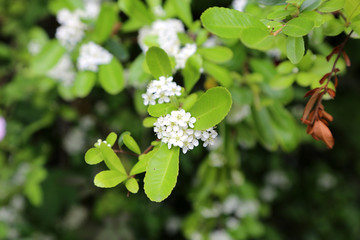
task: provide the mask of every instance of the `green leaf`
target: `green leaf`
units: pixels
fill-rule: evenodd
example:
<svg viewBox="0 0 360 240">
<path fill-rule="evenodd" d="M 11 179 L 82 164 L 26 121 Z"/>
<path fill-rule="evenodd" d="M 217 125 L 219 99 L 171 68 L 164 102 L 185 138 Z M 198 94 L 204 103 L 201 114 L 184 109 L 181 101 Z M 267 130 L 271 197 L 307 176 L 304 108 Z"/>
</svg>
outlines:
<svg viewBox="0 0 360 240">
<path fill-rule="evenodd" d="M 320 12 L 328 13 L 337 11 L 343 8 L 345 3 L 345 0 L 327 0 L 329 1 L 324 1 L 318 9 L 319 13 Z"/>
<path fill-rule="evenodd" d="M 275 136 L 280 145 L 282 149 L 289 152 L 294 150 L 297 146 L 300 140 L 299 132 L 298 127 L 294 118 L 281 104 L 276 103 L 268 107 L 270 115 L 274 129 Z"/>
<path fill-rule="evenodd" d="M 286 4 L 286 0 L 258 0 L 260 4 L 267 5 L 281 5 Z"/>
<path fill-rule="evenodd" d="M 263 29 L 254 27 L 251 27 L 244 29 L 241 35 L 241 40 L 244 44 L 247 47 L 259 50 L 267 50 L 273 48 L 273 44 L 274 42 L 275 36 L 271 35 L 267 29 Z"/>
<path fill-rule="evenodd" d="M 324 20 L 323 15 L 322 15 L 315 11 L 311 11 L 307 12 L 304 12 L 299 15 L 301 17 L 307 18 L 308 19 L 312 21 L 313 21 L 314 27 L 316 28 L 321 26 L 324 22 Z"/>
<path fill-rule="evenodd" d="M 271 150 L 269 151 L 274 151 L 278 148 L 273 127 L 271 123 L 271 119 L 267 108 L 263 107 L 259 109 L 254 108 L 256 107 L 252 107 L 252 114 L 258 136 L 260 141 L 266 149 Z"/>
<path fill-rule="evenodd" d="M 217 82 L 219 82 L 222 86 L 227 87 L 231 86 L 233 81 L 233 80 L 229 71 L 225 68 L 215 64 L 205 61 L 204 60 L 203 65 L 204 71 L 210 75 L 211 76 L 215 78 Z"/>
<path fill-rule="evenodd" d="M 102 160 L 103 162 L 103 157 L 99 148 L 91 148 L 86 152 L 85 157 L 85 159 L 86 163 L 90 165 L 94 165 L 100 163 Z"/>
<path fill-rule="evenodd" d="M 100 83 L 104 90 L 110 94 L 114 94 L 113 95 L 117 94 L 122 91 L 124 87 L 124 83 L 123 68 L 119 61 L 113 57 L 110 63 L 105 65 L 100 65 L 99 68 L 99 77 Z"/>
<path fill-rule="evenodd" d="M 143 121 L 143 126 L 147 128 L 151 128 L 155 125 L 154 124 L 157 120 L 157 118 L 153 117 L 146 117 Z"/>
<path fill-rule="evenodd" d="M 325 21 L 323 27 L 323 34 L 326 36 L 336 36 L 340 34 L 341 32 L 345 30 L 345 24 L 338 19 L 336 19 L 333 15 L 327 14 L 325 16 Z"/>
<path fill-rule="evenodd" d="M 272 88 L 277 89 L 284 89 L 289 87 L 294 83 L 295 79 L 295 75 L 293 74 L 285 76 L 276 76 L 271 80 L 269 84 Z"/>
<path fill-rule="evenodd" d="M 118 0 L 118 4 L 121 10 L 125 12 L 131 19 L 142 24 L 140 25 L 150 25 L 154 19 L 153 15 L 151 13 L 143 2 L 139 0 Z"/>
<path fill-rule="evenodd" d="M 169 103 L 165 103 L 161 104 L 149 105 L 148 110 L 149 115 L 150 115 L 153 117 L 157 117 L 164 116 L 167 114 L 171 113 L 171 111 L 176 110 L 178 109 L 173 105 L 175 104 Z"/>
<path fill-rule="evenodd" d="M 169 0 L 169 3 L 167 4 L 172 4 L 174 9 L 176 9 L 176 13 L 179 18 L 185 23 L 187 27 L 190 27 L 193 21 L 192 16 L 190 5 L 191 4 L 191 0 L 180 0 L 182 1 L 176 0 Z"/>
<path fill-rule="evenodd" d="M 216 125 L 222 121 L 228 113 L 230 109 L 232 104 L 232 100 L 230 92 L 226 88 L 220 87 L 216 87 L 208 90 L 200 97 L 189 111 L 192 116 L 196 118 L 196 121 L 194 125 L 194 130 L 204 130 L 212 127 Z"/>
<path fill-rule="evenodd" d="M 186 111 L 188 111 L 196 102 L 198 98 L 198 95 L 195 93 L 194 93 L 190 95 L 182 102 L 182 107 L 180 107 Z"/>
<path fill-rule="evenodd" d="M 266 29 L 265 25 L 259 21 L 259 20 L 252 16 L 242 12 L 236 10 L 224 8 L 214 7 L 206 10 L 201 16 L 201 20 L 204 27 L 209 31 L 221 37 L 228 38 L 239 38 L 241 35 L 243 29 L 249 27 L 256 27 Z"/>
<path fill-rule="evenodd" d="M 112 132 L 107 136 L 106 141 L 106 142 L 112 146 L 113 146 L 116 141 L 117 137 L 117 134 L 113 132 Z"/>
<path fill-rule="evenodd" d="M 159 148 L 157 147 L 155 148 L 146 154 L 141 154 L 138 161 L 133 167 L 130 172 L 130 176 L 135 176 L 133 175 L 139 174 L 145 172 L 149 161 L 152 156 L 156 153 Z"/>
<path fill-rule="evenodd" d="M 215 63 L 221 63 L 229 61 L 233 57 L 233 53 L 232 52 L 229 48 L 222 46 L 214 46 L 216 47 L 206 48 L 202 48 L 198 50 L 198 52 L 203 58 Z"/>
<path fill-rule="evenodd" d="M 119 158 L 111 148 L 106 145 L 108 144 L 102 143 L 101 142 L 100 149 L 100 150 L 103 156 L 105 163 L 110 170 L 113 170 L 121 173 L 125 175 L 127 175 L 126 171 Z"/>
<path fill-rule="evenodd" d="M 31 65 L 31 69 L 37 74 L 45 75 L 48 71 L 56 65 L 65 52 L 65 49 L 60 45 L 58 41 L 54 40 L 52 40 L 47 43 L 42 49 L 39 54 L 38 54 L 34 57 Z"/>
<path fill-rule="evenodd" d="M 98 17 L 96 22 L 94 31 L 92 34 L 93 38 L 96 43 L 101 44 L 107 40 L 112 32 L 115 24 L 117 20 L 117 8 L 112 4 L 105 3 L 101 5 L 101 9 Z"/>
<path fill-rule="evenodd" d="M 138 145 L 131 135 L 129 134 L 123 136 L 123 141 L 127 148 L 134 152 L 138 154 L 141 154 L 141 151 Z"/>
<path fill-rule="evenodd" d="M 135 178 L 131 178 L 127 180 L 125 184 L 126 187 L 128 191 L 134 194 L 138 192 L 139 188 L 139 186 L 137 180 Z"/>
<path fill-rule="evenodd" d="M 129 70 L 129 76 L 128 81 L 129 79 L 129 85 L 139 86 L 140 85 L 147 82 L 150 78 L 151 80 L 151 75 L 145 72 L 144 71 L 142 67 L 144 62 L 145 62 L 145 56 L 144 54 L 140 54 L 132 63 Z"/>
<path fill-rule="evenodd" d="M 287 56 L 292 63 L 295 64 L 299 63 L 303 57 L 305 52 L 305 50 L 304 41 L 302 37 L 288 37 L 287 40 Z"/>
<path fill-rule="evenodd" d="M 301 37 L 308 34 L 312 29 L 314 25 L 312 21 L 306 18 L 302 17 L 296 17 L 298 18 L 294 18 L 287 22 L 285 26 L 282 31 L 285 34 L 289 36 L 296 37 Z"/>
<path fill-rule="evenodd" d="M 179 147 L 174 147 L 168 150 L 167 144 L 162 144 L 159 149 L 149 160 L 144 180 L 144 186 L 145 192 L 151 201 L 160 202 L 167 198 L 170 194 L 176 184 L 179 168 Z"/>
<path fill-rule="evenodd" d="M 356 0 L 345 0 L 344 10 L 347 17 L 347 21 L 352 21 L 350 20 L 360 14 L 360 1 Z"/>
<path fill-rule="evenodd" d="M 286 9 L 286 6 L 279 6 L 275 7 L 273 11 L 267 15 L 267 19 L 279 20 L 283 20 L 284 19 L 288 16 L 295 12 L 297 8 L 295 6 L 289 5 Z"/>
<path fill-rule="evenodd" d="M 106 171 L 102 171 L 95 176 L 94 181 L 95 186 L 103 188 L 109 188 L 114 187 L 121 183 L 122 182 L 127 179 L 127 176 L 120 172 L 112 170 L 104 170 Z"/>
<path fill-rule="evenodd" d="M 185 67 L 182 71 L 182 72 L 184 79 L 184 83 L 186 92 L 189 93 L 197 82 L 198 82 L 199 79 L 201 74 L 200 71 L 202 64 L 202 58 L 197 54 L 193 54 L 186 62 Z"/>
<path fill-rule="evenodd" d="M 305 11 L 311 11 L 315 9 L 321 4 L 321 0 L 305 0 L 302 4 L 300 8 L 301 13 L 302 12 Z"/>
<path fill-rule="evenodd" d="M 82 71 L 77 73 L 74 83 L 74 89 L 78 97 L 85 97 L 90 93 L 93 88 L 95 84 L 96 79 L 96 75 L 94 72 L 88 71 Z"/>
<path fill-rule="evenodd" d="M 160 48 L 156 47 L 151 47 L 146 53 L 146 62 L 152 75 L 157 79 L 162 76 L 169 77 L 172 75 L 172 70 L 169 58 L 165 51 Z"/>
</svg>

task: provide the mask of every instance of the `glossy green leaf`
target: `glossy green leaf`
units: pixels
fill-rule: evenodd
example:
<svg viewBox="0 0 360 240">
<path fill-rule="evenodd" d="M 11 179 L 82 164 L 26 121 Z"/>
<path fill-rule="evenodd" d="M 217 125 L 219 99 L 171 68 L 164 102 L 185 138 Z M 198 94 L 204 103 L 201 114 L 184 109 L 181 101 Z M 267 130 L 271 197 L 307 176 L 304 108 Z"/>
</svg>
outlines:
<svg viewBox="0 0 360 240">
<path fill-rule="evenodd" d="M 345 1 L 346 0 L 325 0 L 318 9 L 318 11 L 326 13 L 334 12 L 339 10 L 344 7 Z"/>
<path fill-rule="evenodd" d="M 258 0 L 260 4 L 267 5 L 281 5 L 286 4 L 286 0 Z"/>
<path fill-rule="evenodd" d="M 172 70 L 169 58 L 165 51 L 160 48 L 156 47 L 151 47 L 146 53 L 146 62 L 152 75 L 157 79 L 162 76 L 168 77 L 172 75 Z"/>
<path fill-rule="evenodd" d="M 202 59 L 198 54 L 194 54 L 188 59 L 185 65 L 185 67 L 182 71 L 182 72 L 184 79 L 184 83 L 186 92 L 190 92 L 194 86 L 198 81 L 201 75 L 200 70 L 202 66 Z"/>
<path fill-rule="evenodd" d="M 228 38 L 236 38 L 240 37 L 243 29 L 249 27 L 256 27 L 266 29 L 265 25 L 256 18 L 248 14 L 232 9 L 214 7 L 206 10 L 201 16 L 201 20 L 204 27 L 209 31 L 221 37 Z"/>
<path fill-rule="evenodd" d="M 95 84 L 96 79 L 96 75 L 94 72 L 86 71 L 82 71 L 77 73 L 74 83 L 74 88 L 77 96 L 80 97 L 85 97 L 90 93 L 93 88 Z"/>
<path fill-rule="evenodd" d="M 114 187 L 121 183 L 122 182 L 127 179 L 127 175 L 125 175 L 120 172 L 112 170 L 107 170 L 99 172 L 96 176 L 95 175 L 94 182 L 95 186 L 103 188 L 109 188 Z"/>
<path fill-rule="evenodd" d="M 282 31 L 285 34 L 289 36 L 296 37 L 301 37 L 307 35 L 312 29 L 314 25 L 312 21 L 306 18 L 300 17 L 296 17 L 298 18 L 294 18 L 287 22 L 285 26 Z"/>
<path fill-rule="evenodd" d="M 232 77 L 230 73 L 226 68 L 210 62 L 204 61 L 203 64 L 204 71 L 214 78 L 215 78 L 217 82 L 221 84 L 222 86 L 227 87 L 231 86 L 233 81 Z"/>
<path fill-rule="evenodd" d="M 128 75 L 129 85 L 131 85 L 138 86 L 142 84 L 147 82 L 151 79 L 151 75 L 145 72 L 142 67 L 144 62 L 145 62 L 145 56 L 144 54 L 140 54 L 132 63 L 129 70 L 129 77 Z"/>
<path fill-rule="evenodd" d="M 125 184 L 126 187 L 128 191 L 134 194 L 138 192 L 139 188 L 139 186 L 137 180 L 135 178 L 131 178 L 127 180 Z"/>
<path fill-rule="evenodd" d="M 104 159 L 99 148 L 91 148 L 86 152 L 85 157 L 85 159 L 86 163 L 90 165 L 94 165 L 100 163 Z"/>
<path fill-rule="evenodd" d="M 324 20 L 323 15 L 318 13 L 319 12 L 313 11 L 307 11 L 309 12 L 304 12 L 300 14 L 300 17 L 303 17 L 308 19 L 312 21 L 313 21 L 314 27 L 317 28 L 315 27 L 320 27 L 324 22 Z"/>
<path fill-rule="evenodd" d="M 122 173 L 122 174 L 127 175 L 126 171 L 124 167 L 119 158 L 111 148 L 106 145 L 108 144 L 102 143 L 101 142 L 100 149 L 100 150 L 103 156 L 105 163 L 110 170 L 113 170 Z"/>
<path fill-rule="evenodd" d="M 113 146 L 116 141 L 117 137 L 117 134 L 113 132 L 112 132 L 107 136 L 106 141 L 106 142 L 112 146 Z"/>
<path fill-rule="evenodd" d="M 141 25 L 151 24 L 154 19 L 153 15 L 150 12 L 146 6 L 142 1 L 138 0 L 118 0 L 118 4 L 121 10 L 125 12 L 131 19 L 142 24 Z"/>
<path fill-rule="evenodd" d="M 92 35 L 96 43 L 101 44 L 107 40 L 111 34 L 113 30 L 115 24 L 117 20 L 117 9 L 115 5 L 106 3 L 101 5 L 101 7 L 99 15 L 96 22 L 94 32 L 92 32 Z"/>
<path fill-rule="evenodd" d="M 141 154 L 141 151 L 137 143 L 134 139 L 129 133 L 128 135 L 124 135 L 123 137 L 123 141 L 127 148 L 134 152 L 138 154 Z"/>
<path fill-rule="evenodd" d="M 333 15 L 327 14 L 325 16 L 325 21 L 323 27 L 323 34 L 326 36 L 336 36 L 340 34 L 341 32 L 345 30 L 345 24 L 341 21 L 340 20 L 335 18 Z"/>
<path fill-rule="evenodd" d="M 133 167 L 130 172 L 130 176 L 135 176 L 133 175 L 139 174 L 145 172 L 150 158 L 156 153 L 159 148 L 157 147 L 155 147 L 155 148 L 146 154 L 141 154 L 138 161 Z"/>
<path fill-rule="evenodd" d="M 162 144 L 159 149 L 149 160 L 144 180 L 144 186 L 145 192 L 151 201 L 160 202 L 167 198 L 169 196 L 176 184 L 179 168 L 179 147 L 173 147 L 169 150 L 167 144 Z"/>
<path fill-rule="evenodd" d="M 216 87 L 208 90 L 200 97 L 189 111 L 192 116 L 196 118 L 196 122 L 194 125 L 194 130 L 204 130 L 214 126 L 221 122 L 225 118 L 228 113 L 230 109 L 232 104 L 232 100 L 230 92 L 226 88 L 220 87 Z"/>
<path fill-rule="evenodd" d="M 233 56 L 232 50 L 228 48 L 223 46 L 217 46 L 213 47 L 207 48 L 202 48 L 198 50 L 198 52 L 203 58 L 212 62 L 219 63 L 221 63 L 229 61 Z"/>
<path fill-rule="evenodd" d="M 299 63 L 304 55 L 305 50 L 304 41 L 302 37 L 288 37 L 287 40 L 287 56 L 292 63 L 295 64 Z"/>
<path fill-rule="evenodd" d="M 321 0 L 305 0 L 302 4 L 300 8 L 301 13 L 302 12 L 305 11 L 311 11 L 315 9 L 321 4 Z"/>
<path fill-rule="evenodd" d="M 117 94 L 122 91 L 124 87 L 124 83 L 123 68 L 119 61 L 113 57 L 110 63 L 105 65 L 100 65 L 99 68 L 99 77 L 100 83 L 104 90 L 110 94 L 114 94 L 113 95 Z"/>
<path fill-rule="evenodd" d="M 36 74 L 40 74 L 44 75 L 52 68 L 56 65 L 65 52 L 65 49 L 60 45 L 58 41 L 54 40 L 52 40 L 47 43 L 42 49 L 39 54 L 36 55 L 33 59 L 32 63 L 30 67 Z"/>
<path fill-rule="evenodd" d="M 259 50 L 267 50 L 273 48 L 274 39 L 275 37 L 269 33 L 268 29 L 263 29 L 254 27 L 250 27 L 245 29 L 244 29 L 241 35 L 241 40 L 244 44 L 247 47 Z"/>
<path fill-rule="evenodd" d="M 146 117 L 143 121 L 143 126 L 147 128 L 151 128 L 155 125 L 154 124 L 157 120 L 157 118 L 153 117 Z"/>
<path fill-rule="evenodd" d="M 344 9 L 348 21 L 352 21 L 350 20 L 360 14 L 360 1 L 358 0 L 345 0 Z"/>
<path fill-rule="evenodd" d="M 267 15 L 267 19 L 279 20 L 283 20 L 284 19 L 288 16 L 292 14 L 297 8 L 295 6 L 289 5 L 287 8 L 286 5 L 282 5 L 284 6 L 276 6 L 274 10 L 272 11 Z"/>
</svg>

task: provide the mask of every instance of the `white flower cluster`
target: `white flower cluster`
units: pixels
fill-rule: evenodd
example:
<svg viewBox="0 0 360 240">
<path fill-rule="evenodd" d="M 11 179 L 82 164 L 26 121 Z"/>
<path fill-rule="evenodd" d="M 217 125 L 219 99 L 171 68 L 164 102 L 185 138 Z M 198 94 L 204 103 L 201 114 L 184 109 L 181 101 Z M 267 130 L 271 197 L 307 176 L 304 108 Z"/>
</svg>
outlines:
<svg viewBox="0 0 360 240">
<path fill-rule="evenodd" d="M 69 55 L 65 53 L 62 57 L 54 67 L 48 71 L 47 76 L 52 78 L 60 82 L 65 86 L 69 86 L 72 85 L 76 75 L 72 61 Z"/>
<path fill-rule="evenodd" d="M 61 25 L 61 26 L 57 28 L 55 36 L 59 41 L 61 45 L 62 45 L 69 50 L 72 50 L 76 45 L 79 41 L 81 41 L 84 36 L 84 32 L 86 28 L 86 24 L 84 24 L 81 20 L 81 11 L 77 10 L 73 12 L 72 12 L 67 9 L 62 9 L 58 12 L 57 16 L 57 20 Z"/>
<path fill-rule="evenodd" d="M 232 3 L 232 7 L 236 10 L 243 12 L 246 6 L 248 1 L 246 0 L 234 0 Z"/>
<path fill-rule="evenodd" d="M 95 144 L 95 145 L 100 147 L 101 143 L 103 143 L 107 145 L 109 147 L 111 147 L 111 145 L 106 142 L 108 141 L 104 140 L 104 142 L 102 139 L 98 139 L 96 143 Z"/>
<path fill-rule="evenodd" d="M 157 37 L 157 44 L 159 44 L 159 47 L 166 51 L 169 56 L 175 57 L 176 63 L 176 69 L 180 69 L 185 67 L 186 60 L 196 52 L 196 44 L 188 44 L 181 49 L 181 43 L 178 37 L 178 33 L 182 33 L 185 32 L 184 25 L 180 20 L 174 19 L 169 19 L 165 20 L 158 20 L 153 23 L 151 27 L 146 26 L 139 30 L 138 42 L 140 46 L 144 53 L 149 49 L 145 42 L 149 36 Z"/>
<path fill-rule="evenodd" d="M 86 70 L 96 72 L 98 71 L 98 65 L 106 64 L 110 63 L 112 59 L 112 55 L 106 50 L 93 42 L 88 42 L 90 43 L 84 44 L 80 47 L 80 52 L 77 63 L 78 69 L 83 71 Z"/>
<path fill-rule="evenodd" d="M 84 36 L 84 32 L 87 28 L 86 24 L 82 22 L 82 19 L 96 19 L 99 13 L 100 9 L 100 5 L 101 1 L 99 0 L 84 0 L 84 9 L 77 9 L 72 12 L 67 9 L 61 9 L 57 14 L 57 21 L 62 25 L 56 29 L 56 37 L 63 46 L 69 50 L 73 50 L 77 43 L 81 41 Z"/>
<path fill-rule="evenodd" d="M 157 136 L 163 143 L 167 143 L 169 150 L 172 146 L 177 146 L 181 148 L 184 154 L 189 150 L 192 150 L 194 147 L 199 145 L 199 140 L 204 141 L 203 146 L 205 147 L 210 144 L 211 145 L 213 144 L 218 133 L 212 128 L 203 131 L 193 130 L 194 124 L 196 122 L 196 118 L 192 117 L 190 113 L 186 111 L 182 109 L 177 111 L 173 111 L 165 116 L 160 116 L 154 124 L 154 131 L 157 135 Z"/>
<path fill-rule="evenodd" d="M 170 102 L 170 97 L 173 96 L 180 96 L 181 94 L 181 87 L 174 82 L 172 81 L 174 77 L 169 77 L 167 78 L 163 76 L 162 76 L 157 80 L 152 80 L 149 84 L 147 88 L 146 94 L 142 94 L 142 98 L 144 99 L 144 105 L 155 105 L 158 98 L 158 104 L 166 103 Z"/>
</svg>

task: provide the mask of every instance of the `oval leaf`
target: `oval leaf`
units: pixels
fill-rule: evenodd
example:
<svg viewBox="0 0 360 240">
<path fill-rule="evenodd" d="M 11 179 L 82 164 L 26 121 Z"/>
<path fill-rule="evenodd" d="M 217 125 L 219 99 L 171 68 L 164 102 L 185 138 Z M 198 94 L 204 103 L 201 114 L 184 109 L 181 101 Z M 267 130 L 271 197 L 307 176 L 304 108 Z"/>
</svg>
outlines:
<svg viewBox="0 0 360 240">
<path fill-rule="evenodd" d="M 162 144 L 159 149 L 149 160 L 144 180 L 144 189 L 146 194 L 151 201 L 160 202 L 167 198 L 170 194 L 176 184 L 179 168 L 179 153 L 180 147 L 175 147 L 168 149 L 167 144 Z"/>
<path fill-rule="evenodd" d="M 200 97 L 189 111 L 192 116 L 196 118 L 196 121 L 194 125 L 194 130 L 204 130 L 212 127 L 221 122 L 225 117 L 228 113 L 230 109 L 232 104 L 232 100 L 230 92 L 226 89 L 222 87 L 216 87 L 208 90 Z"/>
<path fill-rule="evenodd" d="M 201 16 L 201 20 L 205 28 L 211 32 L 221 37 L 228 38 L 236 38 L 240 37 L 243 29 L 249 27 L 257 27 L 261 28 L 266 29 L 265 25 L 258 20 L 254 17 L 245 13 L 232 9 L 214 7 L 206 10 Z"/>
<path fill-rule="evenodd" d="M 113 57 L 110 63 L 105 65 L 100 65 L 99 68 L 99 77 L 100 83 L 104 90 L 110 94 L 114 95 L 120 92 L 124 87 L 123 67 L 122 66 L 117 59 Z"/>
<path fill-rule="evenodd" d="M 116 141 L 117 137 L 117 134 L 113 132 L 112 132 L 107 136 L 106 141 L 106 142 L 112 146 L 113 146 Z"/>
<path fill-rule="evenodd" d="M 102 143 L 101 142 L 100 149 L 100 150 L 104 158 L 105 163 L 110 170 L 113 170 L 125 174 L 123 175 L 127 175 L 126 171 L 119 158 L 111 148 L 106 145 L 108 144 Z"/>
<path fill-rule="evenodd" d="M 296 64 L 300 62 L 304 55 L 305 50 L 304 41 L 302 37 L 288 37 L 287 40 L 287 55 L 292 64 Z"/>
<path fill-rule="evenodd" d="M 96 79 L 96 75 L 94 72 L 86 71 L 81 71 L 83 72 L 78 72 L 75 79 L 74 84 L 75 91 L 77 96 L 80 97 L 86 97 L 91 91 L 95 84 Z"/>
<path fill-rule="evenodd" d="M 100 163 L 102 160 L 103 162 L 103 157 L 99 148 L 92 148 L 88 150 L 85 155 L 85 159 L 86 163 L 90 165 L 94 165 Z"/>
<path fill-rule="evenodd" d="M 138 192 L 139 188 L 139 185 L 136 179 L 135 178 L 131 178 L 127 180 L 125 184 L 126 187 L 128 191 L 134 194 Z"/>
<path fill-rule="evenodd" d="M 217 63 L 221 63 L 229 61 L 233 56 L 233 53 L 229 48 L 221 46 L 214 46 L 216 47 L 206 48 L 202 48 L 198 50 L 198 52 L 201 56 L 210 61 Z"/>
<path fill-rule="evenodd" d="M 127 148 L 128 148 L 132 151 L 138 154 L 141 154 L 141 151 L 138 145 L 131 135 L 129 133 L 128 135 L 124 135 L 123 137 L 123 141 Z"/>
<path fill-rule="evenodd" d="M 202 65 L 202 58 L 197 54 L 193 55 L 186 61 L 185 67 L 182 71 L 182 74 L 184 78 L 184 83 L 186 92 L 190 92 L 199 79 L 201 74 L 200 70 Z"/>
<path fill-rule="evenodd" d="M 155 148 L 146 154 L 141 154 L 138 161 L 133 167 L 130 172 L 130 176 L 133 176 L 137 174 L 145 172 L 150 158 L 156 153 L 159 148 L 157 147 Z"/>
<path fill-rule="evenodd" d="M 312 29 L 314 25 L 313 21 L 303 17 L 296 17 L 298 18 L 294 18 L 287 22 L 285 27 L 283 28 L 282 32 L 285 34 L 289 36 L 296 37 L 301 37 L 308 34 Z"/>
<path fill-rule="evenodd" d="M 152 75 L 157 79 L 162 76 L 168 77 L 172 75 L 172 70 L 170 61 L 165 51 L 158 47 L 151 47 L 146 53 L 146 62 Z"/>
<path fill-rule="evenodd" d="M 109 188 L 114 187 L 122 182 L 127 179 L 127 175 L 125 175 L 117 171 L 110 170 L 106 170 L 97 174 L 94 179 L 94 184 L 98 187 L 105 188 Z"/>
</svg>

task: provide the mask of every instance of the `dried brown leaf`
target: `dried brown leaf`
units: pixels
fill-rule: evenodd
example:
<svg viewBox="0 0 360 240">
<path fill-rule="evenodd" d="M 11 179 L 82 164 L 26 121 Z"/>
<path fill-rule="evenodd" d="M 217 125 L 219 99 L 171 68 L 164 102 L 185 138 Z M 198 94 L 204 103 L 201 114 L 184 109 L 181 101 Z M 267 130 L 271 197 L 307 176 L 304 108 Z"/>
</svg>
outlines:
<svg viewBox="0 0 360 240">
<path fill-rule="evenodd" d="M 326 125 L 326 124 L 319 120 L 318 120 L 314 122 L 312 137 L 313 135 L 314 139 L 318 139 L 322 141 L 326 144 L 329 149 L 333 148 L 334 144 L 334 139 L 331 132 L 327 126 Z"/>
</svg>

